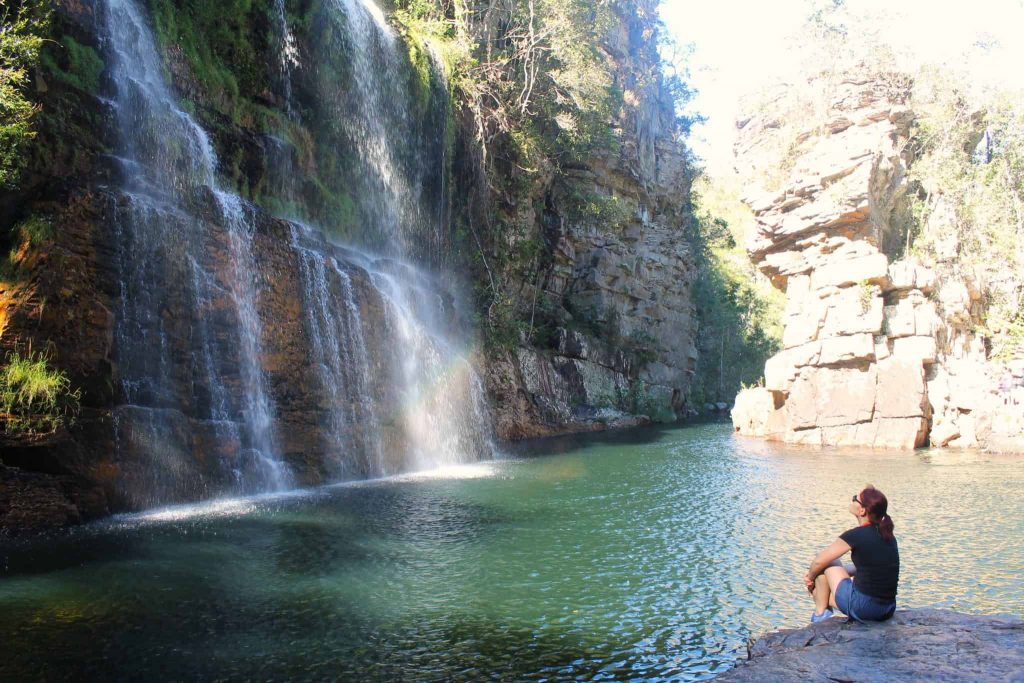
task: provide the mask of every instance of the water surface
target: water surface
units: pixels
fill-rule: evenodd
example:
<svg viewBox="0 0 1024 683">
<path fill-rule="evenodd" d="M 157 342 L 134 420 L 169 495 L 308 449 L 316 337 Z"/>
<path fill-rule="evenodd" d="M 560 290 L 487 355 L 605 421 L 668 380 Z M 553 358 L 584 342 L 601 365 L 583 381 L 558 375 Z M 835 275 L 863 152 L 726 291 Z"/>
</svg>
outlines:
<svg viewBox="0 0 1024 683">
<path fill-rule="evenodd" d="M 231 501 L 120 518 L 44 539 L 0 544 L 0 679 L 344 679 L 356 680 L 585 679 L 705 679 L 745 655 L 746 638 L 771 629 L 805 624 L 811 608 L 800 578 L 811 556 L 854 522 L 846 511 L 850 496 L 870 481 L 889 495 L 902 555 L 901 607 L 938 606 L 968 611 L 1024 614 L 1020 545 L 1024 537 L 1024 458 L 935 452 L 893 453 L 789 448 L 734 438 L 723 424 L 547 441 L 504 461 L 472 465 L 421 476 L 334 487 L 272 498 Z"/>
</svg>

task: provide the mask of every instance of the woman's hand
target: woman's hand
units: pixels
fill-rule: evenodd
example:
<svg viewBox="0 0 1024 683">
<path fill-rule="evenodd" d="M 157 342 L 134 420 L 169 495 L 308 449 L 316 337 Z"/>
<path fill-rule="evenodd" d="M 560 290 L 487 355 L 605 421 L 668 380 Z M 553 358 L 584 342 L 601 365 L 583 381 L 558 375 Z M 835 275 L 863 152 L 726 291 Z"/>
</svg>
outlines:
<svg viewBox="0 0 1024 683">
<path fill-rule="evenodd" d="M 815 578 L 842 555 L 851 550 L 851 548 L 842 538 L 837 538 L 835 541 L 823 550 L 815 557 L 804 577 L 804 581 L 808 591 L 813 592 Z"/>
</svg>

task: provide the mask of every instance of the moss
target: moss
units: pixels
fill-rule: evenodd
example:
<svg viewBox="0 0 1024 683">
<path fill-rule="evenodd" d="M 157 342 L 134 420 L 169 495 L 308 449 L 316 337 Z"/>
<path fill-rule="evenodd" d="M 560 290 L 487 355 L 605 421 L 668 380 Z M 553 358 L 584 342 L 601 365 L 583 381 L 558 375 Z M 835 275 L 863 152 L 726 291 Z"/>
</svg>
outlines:
<svg viewBox="0 0 1024 683">
<path fill-rule="evenodd" d="M 273 78 L 272 67 L 263 56 L 271 53 L 268 46 L 272 40 L 269 16 L 271 9 L 267 0 L 225 0 L 213 3 L 196 0 L 152 0 L 150 6 L 157 40 L 165 52 L 165 57 L 174 59 L 180 52 L 205 103 L 241 124 L 251 124 L 256 117 L 254 98 L 264 91 Z"/>
<path fill-rule="evenodd" d="M 66 35 L 61 38 L 60 43 L 50 42 L 41 54 L 41 61 L 50 76 L 67 85 L 86 92 L 93 93 L 99 91 L 101 75 L 105 67 L 104 61 L 92 47 L 78 43 L 73 37 Z"/>
<path fill-rule="evenodd" d="M 55 233 L 51 220 L 47 217 L 35 215 L 37 216 L 31 216 L 20 222 L 16 227 L 18 234 L 32 246 L 38 246 L 45 242 L 53 239 Z"/>
<path fill-rule="evenodd" d="M 27 277 L 23 265 L 26 255 L 31 247 L 37 247 L 53 239 L 55 232 L 51 221 L 48 217 L 33 215 L 17 223 L 12 230 L 10 244 L 13 244 L 6 258 L 0 261 L 0 282 L 7 284 L 12 284 L 24 281 Z"/>
</svg>

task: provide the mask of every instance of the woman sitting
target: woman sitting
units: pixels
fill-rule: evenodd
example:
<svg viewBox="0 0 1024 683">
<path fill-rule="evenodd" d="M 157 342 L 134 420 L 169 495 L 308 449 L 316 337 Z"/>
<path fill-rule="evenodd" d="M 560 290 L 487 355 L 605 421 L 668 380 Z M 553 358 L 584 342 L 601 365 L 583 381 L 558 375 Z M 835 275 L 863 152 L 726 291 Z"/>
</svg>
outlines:
<svg viewBox="0 0 1024 683">
<path fill-rule="evenodd" d="M 838 538 L 815 557 L 804 577 L 806 587 L 814 596 L 815 610 L 810 621 L 815 622 L 834 616 L 829 605 L 857 621 L 882 621 L 891 617 L 895 611 L 897 588 L 899 577 L 899 555 L 897 542 L 893 534 L 894 523 L 887 513 L 887 500 L 883 493 L 868 484 L 859 494 L 853 496 L 849 511 L 858 519 L 858 526 L 842 533 Z M 838 559 L 852 550 L 853 571 L 848 571 Z"/>
</svg>

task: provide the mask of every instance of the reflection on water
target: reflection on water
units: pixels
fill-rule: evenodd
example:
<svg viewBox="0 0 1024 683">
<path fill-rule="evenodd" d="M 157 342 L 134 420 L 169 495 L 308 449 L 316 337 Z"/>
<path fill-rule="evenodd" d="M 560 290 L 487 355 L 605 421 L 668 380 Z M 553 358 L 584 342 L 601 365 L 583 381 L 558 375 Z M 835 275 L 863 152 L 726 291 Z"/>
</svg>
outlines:
<svg viewBox="0 0 1024 683">
<path fill-rule="evenodd" d="M 851 495 L 869 481 L 888 493 L 903 557 L 900 606 L 940 606 L 970 611 L 1024 614 L 1019 545 L 1024 536 L 1024 506 L 1020 506 L 1024 459 L 933 451 L 920 454 L 797 449 L 734 439 L 725 425 L 646 431 L 545 443 L 515 459 L 311 492 L 171 508 L 118 519 L 48 539 L 0 544 L 0 679 L 398 679 L 702 679 L 743 657 L 747 637 L 768 629 L 804 624 L 811 610 L 800 578 L 811 556 L 854 522 L 845 510 Z"/>
</svg>

